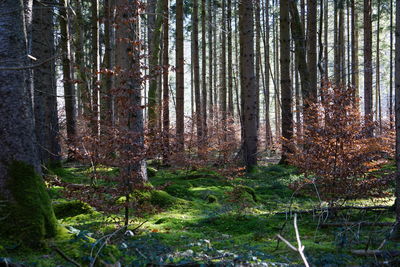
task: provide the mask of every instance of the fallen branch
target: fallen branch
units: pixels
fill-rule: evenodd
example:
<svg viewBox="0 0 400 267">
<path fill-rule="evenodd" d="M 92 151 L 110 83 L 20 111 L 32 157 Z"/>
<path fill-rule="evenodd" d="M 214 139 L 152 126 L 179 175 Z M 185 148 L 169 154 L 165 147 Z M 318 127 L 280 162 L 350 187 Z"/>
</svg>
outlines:
<svg viewBox="0 0 400 267">
<path fill-rule="evenodd" d="M 333 223 L 324 223 L 320 225 L 322 228 L 331 227 L 342 227 L 349 226 L 375 226 L 384 227 L 391 226 L 394 224 L 390 222 L 335 222 Z"/>
<path fill-rule="evenodd" d="M 62 258 L 69 262 L 78 267 L 81 267 L 81 265 L 74 260 L 68 256 L 62 251 L 57 247 L 56 246 L 52 246 L 52 249 L 58 253 Z"/>
<path fill-rule="evenodd" d="M 328 212 L 344 210 L 352 209 L 361 210 L 370 210 L 389 209 L 394 207 L 392 206 L 387 206 L 380 205 L 376 206 L 345 206 L 339 207 L 325 208 L 321 208 L 306 210 L 291 211 L 277 212 L 273 214 L 275 215 L 288 214 L 311 214 L 321 212 Z"/>
</svg>

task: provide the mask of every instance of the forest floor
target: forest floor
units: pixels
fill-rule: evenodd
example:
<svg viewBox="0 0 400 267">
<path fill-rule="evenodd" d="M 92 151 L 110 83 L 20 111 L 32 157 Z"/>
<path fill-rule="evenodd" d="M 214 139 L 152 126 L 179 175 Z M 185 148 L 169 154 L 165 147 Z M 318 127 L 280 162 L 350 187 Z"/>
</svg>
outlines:
<svg viewBox="0 0 400 267">
<path fill-rule="evenodd" d="M 303 263 L 299 253 L 288 247 L 285 243 L 277 241 L 277 233 L 297 247 L 294 223 L 294 214 L 298 211 L 306 211 L 323 206 L 316 197 L 292 191 L 289 186 L 301 177 L 294 168 L 277 165 L 271 165 L 258 168 L 243 176 L 228 179 L 213 171 L 207 170 L 163 170 L 153 171 L 150 182 L 157 190 L 141 194 L 140 200 L 143 205 L 150 203 L 157 208 L 157 212 L 149 212 L 134 220 L 128 229 L 118 230 L 122 216 L 112 216 L 96 211 L 81 209 L 87 213 L 77 215 L 72 211 L 55 209 L 60 222 L 69 232 L 62 237 L 51 241 L 49 249 L 39 252 L 19 249 L 17 244 L 10 243 L 0 244 L 0 266 L 2 261 L 23 263 L 27 266 L 89 266 L 96 257 L 96 266 L 120 266 L 106 264 L 118 262 L 123 266 L 235 266 L 242 264 L 249 266 L 292 266 Z M 393 251 L 400 251 L 400 244 L 386 241 L 382 249 L 386 252 L 376 257 L 355 255 L 352 250 L 376 250 L 389 234 L 391 227 L 385 224 L 369 226 L 363 222 L 382 223 L 393 223 L 395 218 L 394 212 L 384 208 L 374 209 L 344 209 L 332 214 L 325 212 L 298 212 L 297 224 L 307 260 L 313 266 L 382 266 L 384 261 L 392 260 Z M 50 173 L 65 181 L 77 184 L 89 184 L 86 167 L 71 167 L 50 170 Z M 357 206 L 361 207 L 383 205 L 389 206 L 393 204 L 393 199 L 376 199 L 347 202 L 346 206 Z M 63 196 L 61 187 L 53 187 L 48 190 L 55 206 L 68 202 Z M 104 173 L 112 175 L 116 170 L 104 168 Z M 328 223 L 343 223 L 347 221 L 347 225 L 327 226 Z"/>
</svg>

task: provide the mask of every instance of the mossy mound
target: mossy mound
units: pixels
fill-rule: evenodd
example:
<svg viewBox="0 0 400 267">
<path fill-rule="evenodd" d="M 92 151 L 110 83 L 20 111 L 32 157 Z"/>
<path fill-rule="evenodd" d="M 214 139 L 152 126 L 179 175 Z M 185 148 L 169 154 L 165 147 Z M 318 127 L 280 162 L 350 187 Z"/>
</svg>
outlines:
<svg viewBox="0 0 400 267">
<path fill-rule="evenodd" d="M 1 214 L 8 214 L 5 220 L 0 221 L 0 235 L 7 239 L 19 242 L 29 247 L 44 247 L 44 239 L 56 236 L 58 230 L 58 226 L 45 185 L 41 177 L 35 171 L 33 167 L 23 162 L 15 161 L 8 166 L 8 173 L 10 178 L 7 182 L 7 187 L 10 191 L 13 199 L 1 209 Z"/>
<path fill-rule="evenodd" d="M 166 192 L 161 190 L 156 190 L 151 192 L 150 201 L 151 204 L 157 206 L 161 208 L 167 208 L 177 203 L 177 199 Z"/>
<path fill-rule="evenodd" d="M 57 203 L 53 205 L 54 212 L 57 218 L 60 219 L 69 217 L 73 217 L 82 214 L 89 214 L 93 213 L 94 209 L 88 204 L 84 202 L 77 200 L 73 200 L 75 201 L 70 201 L 61 203 Z"/>
<path fill-rule="evenodd" d="M 258 202 L 258 199 L 255 190 L 252 188 L 247 186 L 239 185 L 234 188 L 234 192 L 235 190 L 237 194 L 242 195 L 243 198 L 248 198 L 248 194 L 249 195 L 251 196 L 251 200 L 255 202 Z"/>
<path fill-rule="evenodd" d="M 190 186 L 189 184 L 172 184 L 164 189 L 166 192 L 173 196 L 185 199 L 190 199 L 193 197 L 193 193 L 189 190 Z"/>
<path fill-rule="evenodd" d="M 156 168 L 149 166 L 147 166 L 147 171 L 148 177 L 149 177 L 151 178 L 156 176 L 158 171 Z"/>
<path fill-rule="evenodd" d="M 216 203 L 218 200 L 218 198 L 214 195 L 208 195 L 207 198 L 208 203 Z"/>
</svg>

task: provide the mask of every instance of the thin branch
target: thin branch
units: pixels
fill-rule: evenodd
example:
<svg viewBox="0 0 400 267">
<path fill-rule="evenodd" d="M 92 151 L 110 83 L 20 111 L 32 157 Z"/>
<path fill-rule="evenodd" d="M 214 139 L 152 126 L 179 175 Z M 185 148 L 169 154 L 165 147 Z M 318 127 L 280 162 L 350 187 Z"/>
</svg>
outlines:
<svg viewBox="0 0 400 267">
<path fill-rule="evenodd" d="M 24 70 L 37 68 L 57 58 L 60 55 L 55 55 L 47 59 L 36 64 L 25 66 L 0 66 L 0 71 L 20 70 Z"/>
</svg>

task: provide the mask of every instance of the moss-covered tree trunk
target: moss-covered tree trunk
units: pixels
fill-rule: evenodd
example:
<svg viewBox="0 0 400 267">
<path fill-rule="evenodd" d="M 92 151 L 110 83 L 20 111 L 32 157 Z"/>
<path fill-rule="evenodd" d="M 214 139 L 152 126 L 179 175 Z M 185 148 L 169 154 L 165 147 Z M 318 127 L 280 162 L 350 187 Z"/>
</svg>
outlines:
<svg viewBox="0 0 400 267">
<path fill-rule="evenodd" d="M 35 142 L 34 126 L 30 100 L 26 98 L 27 92 L 24 66 L 28 65 L 27 35 L 24 24 L 23 4 L 21 0 L 5 0 L 0 2 L 0 51 L 0 58 L 4 59 L 3 62 L 12 62 L 12 66 L 5 66 L 0 72 L 0 123 L 0 199 L 2 203 L 0 213 L 4 219 L 0 220 L 0 236 L 24 243 L 30 246 L 37 246 L 43 244 L 44 238 L 54 236 L 56 232 L 56 221 L 49 198 L 42 180 L 38 173 L 40 173 L 39 156 Z"/>
</svg>

